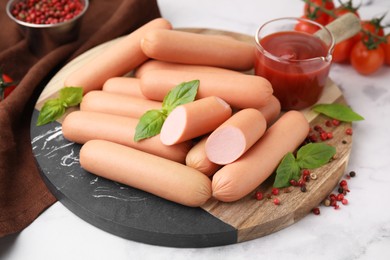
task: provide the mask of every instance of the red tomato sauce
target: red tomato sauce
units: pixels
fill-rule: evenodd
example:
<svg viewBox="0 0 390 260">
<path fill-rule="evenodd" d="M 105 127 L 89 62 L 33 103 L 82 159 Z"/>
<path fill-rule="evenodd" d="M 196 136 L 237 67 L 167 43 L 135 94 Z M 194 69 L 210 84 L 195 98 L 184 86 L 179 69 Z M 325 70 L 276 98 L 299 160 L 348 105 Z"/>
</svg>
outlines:
<svg viewBox="0 0 390 260">
<path fill-rule="evenodd" d="M 291 31 L 285 31 L 271 34 L 261 39 L 260 44 L 265 51 L 264 53 L 259 46 L 256 52 L 255 67 L 255 74 L 264 77 L 270 81 L 274 90 L 274 95 L 278 98 L 281 103 L 283 110 L 302 109 L 310 106 L 317 102 L 321 95 L 327 80 L 331 62 L 325 58 L 328 54 L 328 47 L 318 38 L 306 33 Z"/>
</svg>

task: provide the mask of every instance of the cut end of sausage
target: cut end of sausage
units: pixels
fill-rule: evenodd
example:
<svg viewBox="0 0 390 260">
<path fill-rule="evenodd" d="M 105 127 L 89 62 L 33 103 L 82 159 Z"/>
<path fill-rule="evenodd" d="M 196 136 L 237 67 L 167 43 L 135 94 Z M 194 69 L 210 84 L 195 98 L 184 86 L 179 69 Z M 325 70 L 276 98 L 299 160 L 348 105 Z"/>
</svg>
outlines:
<svg viewBox="0 0 390 260">
<path fill-rule="evenodd" d="M 227 126 L 217 130 L 213 132 L 212 137 L 207 139 L 206 146 L 206 152 L 207 156 L 211 162 L 218 164 L 223 165 L 233 162 L 237 159 L 244 153 L 247 146 L 245 137 L 241 130 L 235 127 L 231 126 Z"/>
<path fill-rule="evenodd" d="M 175 144 L 179 141 L 183 134 L 185 130 L 187 123 L 187 115 L 186 111 L 183 107 L 179 106 L 174 109 L 169 115 L 166 119 L 162 127 L 160 134 L 160 138 L 161 142 L 165 145 L 171 145 Z"/>
</svg>

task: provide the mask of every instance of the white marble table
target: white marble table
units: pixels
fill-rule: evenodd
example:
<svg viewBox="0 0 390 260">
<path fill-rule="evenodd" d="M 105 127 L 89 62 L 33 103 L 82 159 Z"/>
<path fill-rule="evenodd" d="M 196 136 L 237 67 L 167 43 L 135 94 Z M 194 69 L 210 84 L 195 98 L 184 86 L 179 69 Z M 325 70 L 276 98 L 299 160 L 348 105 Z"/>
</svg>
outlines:
<svg viewBox="0 0 390 260">
<path fill-rule="evenodd" d="M 321 216 L 310 214 L 294 225 L 273 234 L 247 242 L 220 247 L 196 249 L 183 249 L 154 246 L 123 239 L 102 231 L 80 219 L 58 202 L 49 208 L 28 227 L 20 233 L 0 240 L 0 259 L 14 260 L 25 259 L 117 259 L 268 259 L 390 259 L 390 211 L 389 207 L 390 191 L 390 139 L 388 135 L 390 126 L 390 67 L 385 67 L 373 75 L 363 76 L 356 73 L 349 65 L 333 65 L 330 76 L 341 88 L 349 104 L 359 113 L 365 117 L 365 121 L 354 124 L 354 142 L 347 172 L 354 169 L 358 176 L 349 182 L 351 191 L 348 197 L 350 204 L 337 210 L 321 207 Z M 258 25 L 270 19 L 285 16 L 301 16 L 303 2 L 299 0 L 188 0 L 184 1 L 170 0 L 158 0 L 162 16 L 170 20 L 175 27 L 197 27 L 227 30 L 253 35 Z M 390 0 L 363 0 L 363 5 L 360 9 L 361 18 L 367 19 L 390 11 Z M 390 13 L 384 20 L 390 25 Z"/>
</svg>

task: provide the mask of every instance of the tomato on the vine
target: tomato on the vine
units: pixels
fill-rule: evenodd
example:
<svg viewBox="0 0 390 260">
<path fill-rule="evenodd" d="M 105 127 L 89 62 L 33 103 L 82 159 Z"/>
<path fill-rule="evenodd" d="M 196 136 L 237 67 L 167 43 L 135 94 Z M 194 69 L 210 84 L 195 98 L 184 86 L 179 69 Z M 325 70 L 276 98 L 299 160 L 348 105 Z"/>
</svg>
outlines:
<svg viewBox="0 0 390 260">
<path fill-rule="evenodd" d="M 390 35 L 389 33 L 386 37 L 386 44 L 385 42 L 382 46 L 384 50 L 385 54 L 385 64 L 390 66 Z"/>
<path fill-rule="evenodd" d="M 368 75 L 373 73 L 379 69 L 384 63 L 385 57 L 385 52 L 381 46 L 377 46 L 371 49 L 362 41 L 357 42 L 352 49 L 351 54 L 350 60 L 352 65 L 356 71 L 363 75 Z"/>
<path fill-rule="evenodd" d="M 307 32 L 305 33 L 313 34 L 320 29 L 319 28 L 319 27 L 315 25 L 305 21 L 300 21 L 295 25 L 294 30 L 302 32 Z M 306 16 L 301 16 L 301 18 L 308 19 Z"/>
<path fill-rule="evenodd" d="M 327 10 L 330 12 L 334 10 L 335 6 L 333 0 L 309 0 L 306 2 L 305 0 L 304 10 L 304 14 L 307 18 L 317 22 L 323 25 L 325 25 L 328 23 L 330 15 L 327 11 Z"/>
<path fill-rule="evenodd" d="M 0 101 L 5 99 L 6 97 L 10 95 L 12 91 L 16 88 L 16 85 L 11 77 L 7 75 L 2 73 L 0 69 Z"/>
<path fill-rule="evenodd" d="M 386 43 L 384 28 L 381 23 L 384 17 L 384 14 L 382 17 L 378 18 L 374 18 L 370 20 L 365 20 L 361 21 L 361 30 L 360 34 L 362 39 L 366 41 L 371 41 L 374 43 L 380 44 L 384 49 L 385 47 L 385 41 Z"/>
<path fill-rule="evenodd" d="M 333 10 L 333 16 L 330 16 L 328 21 L 329 23 L 333 21 L 339 17 L 343 15 L 348 13 L 352 13 L 356 15 L 356 16 L 360 18 L 360 15 L 358 11 L 359 7 L 354 7 L 352 1 L 353 0 L 348 0 L 347 2 L 343 3 L 339 6 Z"/>
<path fill-rule="evenodd" d="M 354 46 L 360 39 L 360 35 L 358 34 L 341 42 L 340 42 L 336 44 L 335 45 L 332 57 L 332 61 L 338 63 L 345 63 L 349 62 L 350 58 L 351 51 Z"/>
<path fill-rule="evenodd" d="M 381 22 L 382 18 L 374 18 L 370 20 L 362 20 L 361 23 L 361 29 L 364 31 L 366 31 L 378 36 L 384 36 L 384 29 L 380 22 Z"/>
</svg>

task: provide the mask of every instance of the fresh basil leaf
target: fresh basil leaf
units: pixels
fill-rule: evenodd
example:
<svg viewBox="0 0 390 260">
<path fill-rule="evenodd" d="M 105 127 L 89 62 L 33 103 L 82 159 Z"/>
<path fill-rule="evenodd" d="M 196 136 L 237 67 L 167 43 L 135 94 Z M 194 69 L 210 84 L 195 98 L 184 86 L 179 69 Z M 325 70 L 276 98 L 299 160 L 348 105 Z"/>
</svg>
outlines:
<svg viewBox="0 0 390 260">
<path fill-rule="evenodd" d="M 188 82 L 184 82 L 178 85 L 174 88 L 169 91 L 168 93 L 164 98 L 162 105 L 162 107 L 168 111 L 168 114 L 175 108 L 180 105 L 181 105 L 194 101 L 194 100 L 196 96 L 200 81 L 198 80 L 193 80 Z"/>
<path fill-rule="evenodd" d="M 297 163 L 301 169 L 314 169 L 322 166 L 329 162 L 329 160 L 333 157 L 336 152 L 335 147 L 328 145 L 324 143 L 310 143 L 301 147 L 297 152 Z"/>
<path fill-rule="evenodd" d="M 364 120 L 364 118 L 360 115 L 355 112 L 349 107 L 345 105 L 341 104 L 333 103 L 335 104 L 318 104 L 314 106 L 312 108 L 315 112 L 324 114 L 325 115 L 338 120 L 346 122 L 359 121 Z"/>
<path fill-rule="evenodd" d="M 290 186 L 290 180 L 294 179 L 298 180 L 300 176 L 300 170 L 299 166 L 296 162 L 296 160 L 294 156 L 291 152 L 288 152 L 283 158 L 276 171 L 276 174 L 274 182 L 273 187 L 279 188 L 286 187 Z"/>
<path fill-rule="evenodd" d="M 136 127 L 136 131 L 134 137 L 134 141 L 139 141 L 143 139 L 151 137 L 159 134 L 161 130 L 163 124 L 167 116 L 166 112 L 165 112 L 161 110 L 150 110 L 143 114 L 138 123 Z"/>
<path fill-rule="evenodd" d="M 80 87 L 65 87 L 60 90 L 59 94 L 59 98 L 53 99 L 46 101 L 41 109 L 36 125 L 39 126 L 49 123 L 59 118 L 65 114 L 66 108 L 78 105 L 82 101 L 83 93 L 83 89 Z"/>
<path fill-rule="evenodd" d="M 160 133 L 162 127 L 165 120 L 172 110 L 178 106 L 194 101 L 196 96 L 199 85 L 199 80 L 192 80 L 194 81 L 184 82 L 178 85 L 170 91 L 168 93 L 165 97 L 163 101 L 161 110 L 151 110 L 146 112 L 140 119 L 136 127 L 136 133 L 135 131 L 134 141 L 140 141 L 140 140 L 154 136 Z"/>
<path fill-rule="evenodd" d="M 40 111 L 40 113 L 37 120 L 37 126 L 40 126 L 51 122 L 54 121 L 62 116 L 65 112 L 65 105 L 64 103 L 61 99 L 57 98 L 59 99 L 54 99 L 46 101 Z"/>
<path fill-rule="evenodd" d="M 83 89 L 80 87 L 65 87 L 60 90 L 59 97 L 68 107 L 78 105 L 82 101 L 83 93 Z"/>
</svg>

